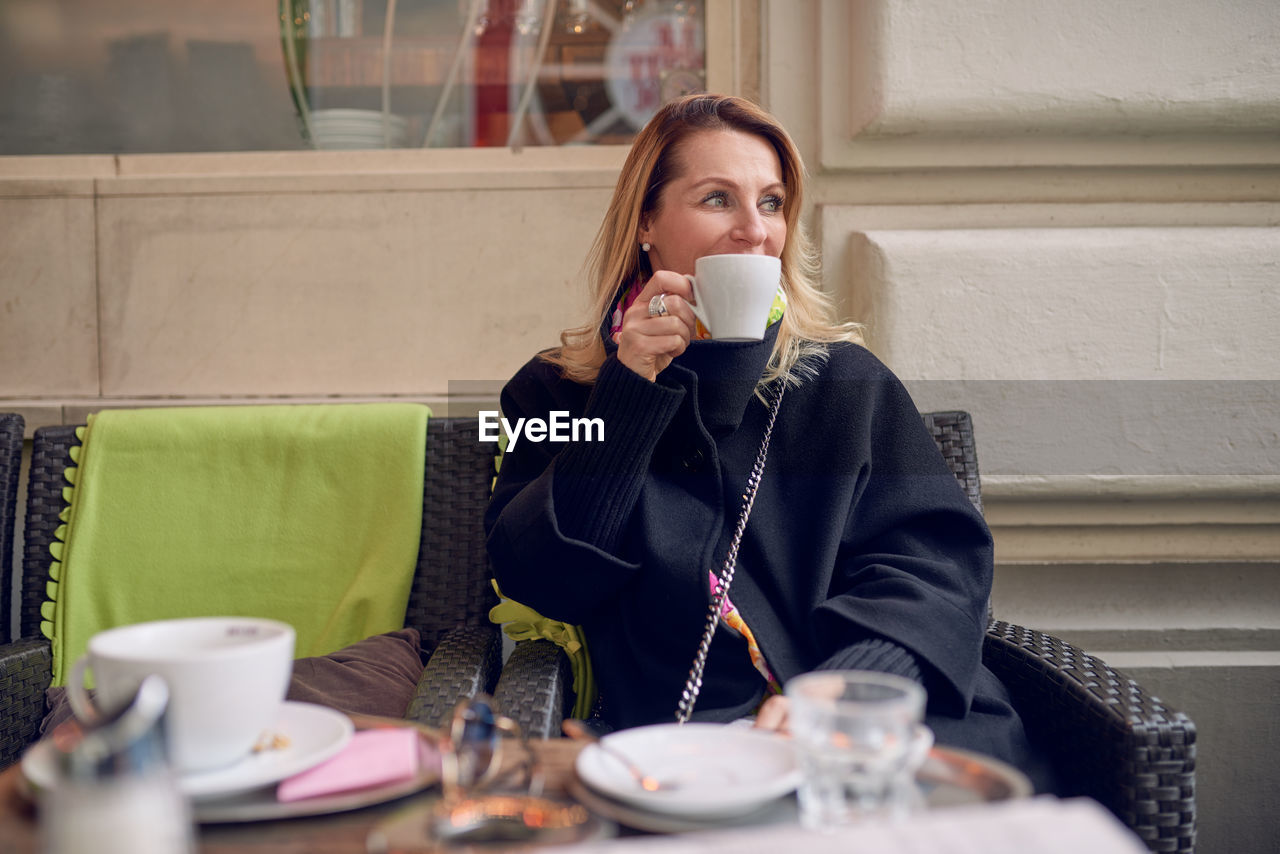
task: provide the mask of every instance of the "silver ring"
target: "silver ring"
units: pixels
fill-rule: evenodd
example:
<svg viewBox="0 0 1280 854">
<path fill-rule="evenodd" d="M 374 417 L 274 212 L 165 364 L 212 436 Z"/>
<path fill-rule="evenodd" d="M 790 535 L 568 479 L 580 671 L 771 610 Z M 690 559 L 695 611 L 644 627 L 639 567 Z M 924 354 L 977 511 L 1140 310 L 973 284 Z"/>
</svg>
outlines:
<svg viewBox="0 0 1280 854">
<path fill-rule="evenodd" d="M 665 304 L 665 293 L 660 293 L 651 298 L 648 308 L 648 314 L 652 317 L 664 316 L 668 314 L 668 310 Z"/>
</svg>

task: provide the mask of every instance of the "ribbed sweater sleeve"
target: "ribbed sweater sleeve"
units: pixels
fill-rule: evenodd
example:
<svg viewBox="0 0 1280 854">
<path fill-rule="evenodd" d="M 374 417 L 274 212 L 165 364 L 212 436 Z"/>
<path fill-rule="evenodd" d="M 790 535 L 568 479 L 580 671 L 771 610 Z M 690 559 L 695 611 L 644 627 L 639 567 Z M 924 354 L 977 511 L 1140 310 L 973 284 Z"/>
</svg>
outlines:
<svg viewBox="0 0 1280 854">
<path fill-rule="evenodd" d="M 557 521 L 561 534 L 593 545 L 611 554 L 637 500 L 657 442 L 680 406 L 685 394 L 683 387 L 670 386 L 643 378 L 611 356 L 602 365 L 584 415 L 603 421 L 604 441 L 576 443 L 565 448 L 556 459 L 553 492 Z"/>
<path fill-rule="evenodd" d="M 818 666 L 819 670 L 869 670 L 902 676 L 917 682 L 923 682 L 923 676 L 915 657 L 906 649 L 890 641 L 877 638 L 857 642 L 840 650 Z"/>
</svg>

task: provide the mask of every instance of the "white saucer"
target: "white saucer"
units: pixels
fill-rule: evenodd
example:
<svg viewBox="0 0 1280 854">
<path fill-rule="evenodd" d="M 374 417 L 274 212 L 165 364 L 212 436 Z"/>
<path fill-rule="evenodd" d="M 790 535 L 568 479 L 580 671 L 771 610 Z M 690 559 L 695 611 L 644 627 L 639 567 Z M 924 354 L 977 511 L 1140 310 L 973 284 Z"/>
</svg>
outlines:
<svg viewBox="0 0 1280 854">
<path fill-rule="evenodd" d="M 314 704 L 285 701 L 272 732 L 289 740 L 284 747 L 257 752 L 228 768 L 180 776 L 179 785 L 184 793 L 195 799 L 226 795 L 272 784 L 308 769 L 338 753 L 350 741 L 355 727 L 347 715 L 327 707 Z"/>
<path fill-rule="evenodd" d="M 418 793 L 440 781 L 440 761 L 435 733 L 407 721 L 355 716 L 356 730 L 378 729 L 388 727 L 407 727 L 416 730 L 423 759 L 414 778 L 364 788 L 284 802 L 278 800 L 274 785 L 220 797 L 196 799 L 192 804 L 193 817 L 200 824 L 242 823 L 331 814 L 353 810 L 394 800 Z"/>
<path fill-rule="evenodd" d="M 589 745 L 580 752 L 574 765 L 582 783 L 601 793 L 644 810 L 673 816 L 715 818 L 743 815 L 793 791 L 798 783 L 799 775 L 792 742 L 772 733 L 737 726 L 710 723 L 662 724 L 619 731 L 603 738 L 610 747 L 630 757 L 649 777 L 676 784 L 673 788 L 646 792 L 620 761 L 596 745 Z"/>
<path fill-rule="evenodd" d="M 348 715 L 320 705 L 287 701 L 282 705 L 280 714 L 270 732 L 288 740 L 283 747 L 258 752 L 227 768 L 179 776 L 179 788 L 193 800 L 220 797 L 270 785 L 314 766 L 336 754 L 349 742 L 355 728 Z M 31 747 L 23 757 L 22 770 L 27 779 L 36 790 L 51 788 L 58 781 L 52 742 L 42 740 Z"/>
</svg>

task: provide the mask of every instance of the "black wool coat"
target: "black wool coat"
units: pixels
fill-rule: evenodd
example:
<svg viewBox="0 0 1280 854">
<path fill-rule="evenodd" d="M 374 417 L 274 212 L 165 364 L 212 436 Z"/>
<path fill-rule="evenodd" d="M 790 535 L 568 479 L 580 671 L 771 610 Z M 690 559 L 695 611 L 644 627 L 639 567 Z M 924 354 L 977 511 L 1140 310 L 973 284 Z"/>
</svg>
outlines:
<svg viewBox="0 0 1280 854">
<path fill-rule="evenodd" d="M 904 387 L 881 362 L 861 346 L 842 342 L 808 363 L 814 374 L 783 394 L 764 473 L 743 538 L 730 596 L 753 633 L 778 681 L 824 667 L 894 671 L 922 682 L 928 693 L 927 720 L 940 743 L 979 750 L 1021 767 L 1045 790 L 1047 778 L 999 681 L 980 662 L 992 573 L 992 542 L 987 527 L 950 473 Z M 708 573 L 721 569 L 741 509 L 742 493 L 763 437 L 769 407 L 754 393 L 777 334 L 774 326 L 763 342 L 696 341 L 651 383 L 618 362 L 613 344 L 593 386 L 566 381 L 554 366 L 533 358 L 508 382 L 501 396 L 503 418 L 593 417 L 603 422 L 603 441 L 534 441 L 520 436 L 503 459 L 485 522 L 495 574 L 504 593 L 548 617 L 583 626 L 609 722 L 621 727 L 671 721 L 703 631 L 710 601 Z M 764 685 L 739 634 L 722 626 L 712 644 L 694 719 L 727 721 L 749 714 L 762 699 Z"/>
</svg>

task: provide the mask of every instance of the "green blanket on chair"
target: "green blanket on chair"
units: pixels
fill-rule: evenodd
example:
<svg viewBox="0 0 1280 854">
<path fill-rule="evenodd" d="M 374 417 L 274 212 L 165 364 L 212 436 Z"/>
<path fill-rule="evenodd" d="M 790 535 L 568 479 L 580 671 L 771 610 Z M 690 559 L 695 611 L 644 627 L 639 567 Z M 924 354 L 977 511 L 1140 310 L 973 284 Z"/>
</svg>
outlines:
<svg viewBox="0 0 1280 854">
<path fill-rule="evenodd" d="M 402 627 L 420 542 L 428 408 L 413 403 L 201 407 L 106 411 L 90 418 L 67 478 L 74 484 L 56 543 L 42 630 L 52 641 L 55 685 L 60 685 L 93 634 L 105 628 L 140 621 L 202 615 L 261 615 L 291 623 L 297 631 L 296 656 L 324 655 L 363 638 Z"/>
</svg>

